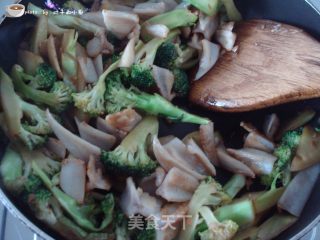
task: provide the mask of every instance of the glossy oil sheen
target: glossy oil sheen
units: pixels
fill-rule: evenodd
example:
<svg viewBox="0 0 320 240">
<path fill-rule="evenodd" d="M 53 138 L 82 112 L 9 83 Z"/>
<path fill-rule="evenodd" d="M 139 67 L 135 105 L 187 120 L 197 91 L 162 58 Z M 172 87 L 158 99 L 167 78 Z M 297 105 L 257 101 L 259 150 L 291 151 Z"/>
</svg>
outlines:
<svg viewBox="0 0 320 240">
<path fill-rule="evenodd" d="M 319 39 L 320 37 L 320 16 L 307 4 L 302 0 L 238 0 L 237 4 L 245 19 L 269 19 L 298 26 L 304 29 Z M 287 117 L 306 107 L 311 107 L 320 112 L 320 99 L 315 99 L 276 107 L 249 113 L 228 114 L 216 113 L 190 107 L 183 102 L 178 104 L 183 105 L 191 111 L 210 118 L 215 122 L 215 126 L 223 135 L 228 146 L 237 147 L 241 147 L 241 138 L 244 132 L 239 127 L 240 120 L 246 120 L 261 123 L 265 114 L 276 112 L 283 118 Z M 7 19 L 0 28 L 0 67 L 1 65 L 7 72 L 16 61 L 17 49 L 20 42 L 26 34 L 30 33 L 27 22 L 34 20 L 31 16 L 15 19 Z M 315 189 L 298 222 L 278 238 L 282 240 L 301 237 L 318 221 L 318 217 L 320 213 L 320 191 Z M 37 221 L 23 205 L 4 190 L 1 183 L 0 197 L 3 193 L 9 199 L 5 204 L 32 229 L 37 232 L 43 237 L 46 235 L 32 224 L 35 224 L 56 239 L 62 239 L 47 229 L 38 221 Z M 193 125 L 181 124 L 171 125 L 161 122 L 160 135 L 174 134 L 181 137 L 197 128 Z M 218 174 L 218 179 L 225 180 L 229 175 L 220 171 Z M 5 144 L 0 142 L 0 155 L 2 155 Z M 36 4 L 43 4 L 44 1 L 30 1 Z M 320 185 L 319 179 L 316 186 Z M 30 221 L 26 220 L 27 217 Z"/>
</svg>

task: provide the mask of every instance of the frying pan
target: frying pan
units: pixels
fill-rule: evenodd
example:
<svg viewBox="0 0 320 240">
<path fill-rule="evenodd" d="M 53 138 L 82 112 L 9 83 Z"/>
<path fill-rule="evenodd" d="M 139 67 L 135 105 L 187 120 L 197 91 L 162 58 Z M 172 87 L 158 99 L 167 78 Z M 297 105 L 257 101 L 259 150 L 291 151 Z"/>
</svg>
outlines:
<svg viewBox="0 0 320 240">
<path fill-rule="evenodd" d="M 269 19 L 294 25 L 304 29 L 318 39 L 320 39 L 320 17 L 304 0 L 265 0 L 261 1 L 253 0 L 236 0 L 236 3 L 244 18 L 245 19 Z M 241 139 L 243 132 L 239 127 L 240 120 L 247 120 L 252 122 L 259 126 L 266 114 L 276 112 L 282 120 L 307 107 L 310 107 L 320 112 L 320 99 L 313 99 L 274 107 L 253 112 L 232 114 L 215 113 L 189 106 L 185 101 L 175 102 L 194 113 L 209 117 L 215 122 L 216 129 L 220 131 L 224 137 L 227 144 L 232 147 L 240 147 Z M 0 27 L 0 65 L 5 71 L 9 71 L 11 67 L 16 61 L 18 45 L 28 32 L 28 25 L 36 18 L 27 15 L 23 17 L 14 19 L 6 19 Z M 33 216 L 29 210 L 17 199 L 8 193 L 0 181 L 0 196 L 1 200 L 11 213 L 17 217 L 33 231 L 41 237 L 45 239 L 63 239 L 59 235 L 49 229 L 36 219 Z M 298 239 L 310 231 L 320 220 L 320 191 L 314 190 L 305 208 L 302 215 L 297 223 L 277 238 L 282 240 L 289 239 Z M 162 122 L 160 126 L 160 135 L 173 134 L 179 137 L 183 137 L 187 133 L 195 130 L 197 126 L 186 124 L 178 124 L 170 125 Z M 2 157 L 6 143 L 6 139 L 0 139 L 0 157 Z M 35 0 L 35 1 L 22 1 L 26 6 L 28 2 L 32 2 L 43 7 L 44 1 Z M 217 179 L 223 181 L 227 176 L 224 172 L 219 172 Z M 320 179 L 318 179 L 316 186 L 320 184 Z"/>
</svg>

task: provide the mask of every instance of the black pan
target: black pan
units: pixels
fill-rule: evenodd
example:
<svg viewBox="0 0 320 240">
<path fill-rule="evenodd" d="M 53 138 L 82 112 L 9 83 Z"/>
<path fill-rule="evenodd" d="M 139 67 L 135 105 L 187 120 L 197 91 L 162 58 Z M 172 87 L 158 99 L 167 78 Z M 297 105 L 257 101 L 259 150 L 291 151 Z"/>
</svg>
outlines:
<svg viewBox="0 0 320 240">
<path fill-rule="evenodd" d="M 237 5 L 245 19 L 269 19 L 301 27 L 318 39 L 320 39 L 320 17 L 305 1 L 301 0 L 236 0 Z M 283 119 L 298 112 L 306 107 L 310 107 L 320 112 L 320 99 L 311 100 L 293 103 L 248 113 L 226 114 L 210 112 L 190 106 L 185 102 L 177 102 L 177 104 L 184 106 L 192 112 L 206 116 L 212 119 L 215 123 L 216 128 L 221 132 L 229 146 L 235 147 L 239 146 L 241 136 L 243 135 L 243 131 L 239 129 L 239 122 L 242 120 L 248 120 L 257 124 L 261 123 L 265 115 L 269 113 L 276 112 Z M 17 49 L 19 44 L 28 32 L 28 25 L 32 24 L 35 19 L 31 16 L 23 16 L 25 17 L 14 19 L 6 19 L 0 27 L 0 67 L 1 65 L 7 72 L 16 61 Z M 310 231 L 320 220 L 320 191 L 315 188 L 304 210 L 302 215 L 297 223 L 276 239 L 282 240 L 291 239 L 298 239 Z M 42 237 L 46 239 L 62 239 L 58 234 L 53 232 L 35 219 L 29 211 L 21 204 L 19 200 L 10 195 L 3 187 L 2 183 L 0 183 L 0 198 L 13 214 L 22 220 L 25 224 Z M 197 128 L 193 125 L 183 124 L 170 125 L 162 122 L 160 132 L 161 135 L 173 134 L 179 137 L 183 137 L 187 133 Z M 5 145 L 5 139 L 0 139 L 0 158 L 3 153 Z M 37 1 L 32 2 L 42 7 L 44 1 Z M 225 173 L 220 173 L 218 178 L 223 180 L 225 177 Z M 25 4 L 31 1 L 24 1 L 21 3 Z M 316 186 L 320 184 L 319 178 Z"/>
</svg>

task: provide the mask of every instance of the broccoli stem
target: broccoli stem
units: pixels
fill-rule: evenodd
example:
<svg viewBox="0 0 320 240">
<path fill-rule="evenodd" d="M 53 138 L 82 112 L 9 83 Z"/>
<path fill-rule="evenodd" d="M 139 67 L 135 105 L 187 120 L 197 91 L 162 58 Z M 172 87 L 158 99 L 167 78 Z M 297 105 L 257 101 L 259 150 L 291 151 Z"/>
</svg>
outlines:
<svg viewBox="0 0 320 240">
<path fill-rule="evenodd" d="M 231 203 L 233 204 L 223 206 L 214 211 L 214 215 L 215 215 L 219 222 L 221 222 L 225 220 L 231 220 L 238 224 L 240 228 L 241 227 L 245 227 L 247 226 L 255 220 L 255 212 L 253 204 L 251 200 L 246 199 L 237 202 Z"/>
<path fill-rule="evenodd" d="M 119 92 L 119 95 L 125 99 L 133 104 L 136 109 L 142 110 L 152 115 L 158 116 L 156 115 L 164 116 L 170 119 L 170 120 L 198 124 L 208 124 L 210 120 L 189 113 L 175 106 L 161 96 L 157 94 L 152 95 L 142 92 L 138 94 L 129 94 L 125 91 L 126 92 Z"/>
<path fill-rule="evenodd" d="M 234 174 L 231 179 L 225 184 L 223 188 L 224 192 L 228 194 L 232 200 L 241 190 L 242 190 L 246 183 L 246 179 L 243 175 L 239 174 Z"/>
<path fill-rule="evenodd" d="M 12 68 L 13 85 L 14 83 L 15 88 L 23 97 L 33 101 L 38 104 L 44 104 L 51 107 L 55 107 L 58 102 L 57 101 L 53 95 L 47 92 L 34 89 L 26 84 L 21 77 L 23 74 L 23 70 L 20 66 L 16 65 Z"/>
<path fill-rule="evenodd" d="M 232 21 L 241 21 L 242 19 L 242 17 L 236 6 L 234 2 L 234 0 L 221 0 L 223 4 L 225 7 L 228 17 L 229 20 Z"/>
<path fill-rule="evenodd" d="M 221 4 L 220 0 L 188 0 L 188 2 L 196 8 L 203 12 L 204 13 L 209 16 L 213 16 L 213 15 L 217 14 L 221 6 Z"/>
<path fill-rule="evenodd" d="M 285 189 L 284 187 L 280 187 L 282 188 L 272 189 L 258 196 L 254 201 L 254 205 L 256 213 L 257 214 L 262 213 L 271 208 L 275 206 L 282 195 Z"/>
<path fill-rule="evenodd" d="M 47 175 L 38 165 L 35 161 L 32 161 L 32 168 L 36 175 L 38 175 L 41 179 L 45 185 L 52 193 L 57 200 L 64 209 L 74 220 L 77 224 L 87 230 L 97 232 L 102 230 L 107 227 L 112 220 L 112 215 L 110 214 L 105 216 L 105 219 L 104 219 L 99 227 L 95 227 L 94 225 L 87 217 L 84 213 L 84 209 L 79 206 L 78 205 L 75 199 L 72 198 L 66 194 L 64 192 L 54 185 L 53 185 L 51 181 Z"/>
<path fill-rule="evenodd" d="M 204 206 L 199 209 L 199 212 L 204 219 L 207 225 L 208 226 L 213 225 L 211 224 L 217 223 L 219 222 L 209 207 Z"/>
<path fill-rule="evenodd" d="M 180 27 L 190 26 L 194 25 L 198 18 L 197 15 L 191 12 L 187 9 L 178 9 L 162 14 L 161 14 L 151 18 L 143 23 L 142 25 L 141 36 L 145 41 L 149 41 L 152 37 L 146 30 L 146 26 L 152 25 L 159 24 L 167 26 L 170 30 Z"/>
</svg>

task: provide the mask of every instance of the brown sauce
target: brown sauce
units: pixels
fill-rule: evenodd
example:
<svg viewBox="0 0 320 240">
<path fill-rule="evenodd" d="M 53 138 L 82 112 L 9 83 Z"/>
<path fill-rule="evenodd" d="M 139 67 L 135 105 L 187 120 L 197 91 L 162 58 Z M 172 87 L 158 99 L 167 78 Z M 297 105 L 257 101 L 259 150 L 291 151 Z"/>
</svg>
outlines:
<svg viewBox="0 0 320 240">
<path fill-rule="evenodd" d="M 10 9 L 15 10 L 21 10 L 24 8 L 18 5 L 13 5 L 15 6 L 11 6 Z"/>
</svg>

